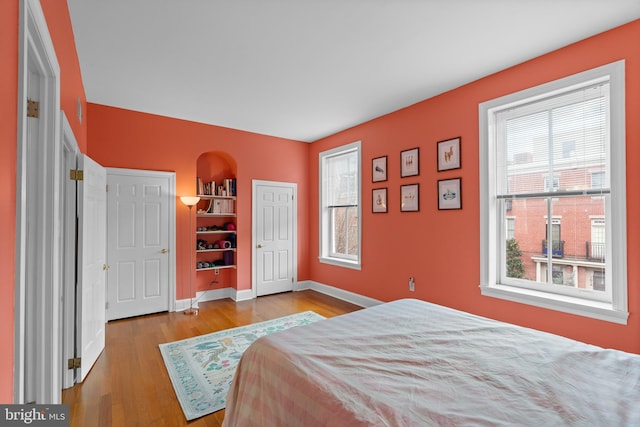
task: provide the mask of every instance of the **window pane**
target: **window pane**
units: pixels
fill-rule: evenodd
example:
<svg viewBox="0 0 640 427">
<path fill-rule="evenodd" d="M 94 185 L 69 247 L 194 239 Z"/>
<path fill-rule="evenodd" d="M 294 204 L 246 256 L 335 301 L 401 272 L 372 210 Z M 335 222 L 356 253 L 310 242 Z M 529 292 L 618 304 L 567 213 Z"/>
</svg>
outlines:
<svg viewBox="0 0 640 427">
<path fill-rule="evenodd" d="M 605 197 L 578 196 L 576 197 L 540 198 L 527 198 L 511 200 L 508 216 L 505 208 L 505 228 L 513 227 L 513 239 L 507 240 L 505 254 L 506 277 L 523 279 L 549 286 L 549 284 L 601 291 L 607 291 L 604 277 L 606 245 L 605 227 Z M 551 199 L 551 222 L 549 219 L 548 205 Z M 550 237 L 552 244 L 547 244 Z M 549 221 L 552 227 L 549 231 Z"/>
<path fill-rule="evenodd" d="M 503 187 L 498 189 L 498 194 L 525 194 L 597 188 L 608 188 L 608 180 L 605 174 L 609 128 L 608 95 L 608 85 L 597 85 L 546 100 L 538 103 L 528 104 L 498 113 L 500 126 L 499 137 L 504 145 L 503 158 L 499 159 L 498 165 Z M 595 187 L 593 178 L 594 174 L 602 174 L 595 178 Z"/>
<path fill-rule="evenodd" d="M 328 158 L 326 165 L 326 174 L 328 194 L 327 204 L 330 206 L 351 205 L 357 204 L 358 200 L 358 162 L 357 151 L 353 151 Z"/>
<path fill-rule="evenodd" d="M 358 220 L 356 207 L 341 207 L 337 208 L 333 208 L 332 222 L 333 254 L 351 258 L 357 257 L 359 251 L 358 244 Z"/>
</svg>

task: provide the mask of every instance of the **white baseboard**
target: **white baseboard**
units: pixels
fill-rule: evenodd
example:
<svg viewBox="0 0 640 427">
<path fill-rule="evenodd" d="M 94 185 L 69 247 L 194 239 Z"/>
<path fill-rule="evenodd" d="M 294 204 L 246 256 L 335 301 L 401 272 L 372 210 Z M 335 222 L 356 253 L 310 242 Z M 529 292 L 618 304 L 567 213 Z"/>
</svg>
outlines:
<svg viewBox="0 0 640 427">
<path fill-rule="evenodd" d="M 298 281 L 294 291 L 313 290 L 342 300 L 362 307 L 370 307 L 383 303 L 381 301 L 317 282 L 308 280 L 306 281 Z M 235 301 L 243 301 L 253 299 L 253 293 L 251 289 L 237 290 L 231 287 L 219 289 L 197 292 L 194 301 L 194 308 L 198 308 L 198 302 L 212 301 L 222 299 L 229 298 Z M 190 299 L 184 299 L 182 300 L 177 300 L 175 306 L 175 311 L 184 311 L 190 307 Z"/>
<path fill-rule="evenodd" d="M 230 297 L 235 301 L 242 301 L 249 300 L 254 298 L 252 289 L 238 290 L 232 289 L 233 292 L 234 290 L 234 296 Z"/>
<path fill-rule="evenodd" d="M 345 301 L 362 307 L 370 307 L 383 303 L 381 301 L 354 293 L 313 281 L 302 281 L 298 283 L 297 290 L 303 290 L 310 289 Z"/>
</svg>

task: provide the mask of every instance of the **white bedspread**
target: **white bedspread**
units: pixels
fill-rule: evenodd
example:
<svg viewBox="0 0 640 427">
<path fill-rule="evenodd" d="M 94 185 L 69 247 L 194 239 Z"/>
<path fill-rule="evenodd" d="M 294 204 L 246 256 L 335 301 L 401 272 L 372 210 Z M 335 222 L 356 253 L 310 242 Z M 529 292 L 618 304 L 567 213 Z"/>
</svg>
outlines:
<svg viewBox="0 0 640 427">
<path fill-rule="evenodd" d="M 613 350 L 607 350 L 561 337 L 484 318 L 421 301 L 408 299 L 384 304 L 260 338 L 244 352 L 227 399 L 224 426 L 351 426 L 478 426 L 513 425 L 543 427 L 554 426 L 640 426 L 640 356 Z"/>
</svg>

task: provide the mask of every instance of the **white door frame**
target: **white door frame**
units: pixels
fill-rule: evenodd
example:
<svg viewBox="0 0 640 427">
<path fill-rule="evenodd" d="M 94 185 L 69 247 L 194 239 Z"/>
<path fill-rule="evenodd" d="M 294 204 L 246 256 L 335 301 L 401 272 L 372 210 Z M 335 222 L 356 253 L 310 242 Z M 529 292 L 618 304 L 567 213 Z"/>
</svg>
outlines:
<svg viewBox="0 0 640 427">
<path fill-rule="evenodd" d="M 106 168 L 108 180 L 109 175 L 125 175 L 139 177 L 147 177 L 166 178 L 169 183 L 169 193 L 168 197 L 169 213 L 168 224 L 169 222 L 168 239 L 169 260 L 168 273 L 169 273 L 168 284 L 169 311 L 172 312 L 176 310 L 176 246 L 176 176 L 175 172 L 169 172 L 142 170 L 118 168 Z M 108 228 L 109 218 L 107 218 L 107 226 Z M 107 259 L 107 265 L 111 261 Z M 109 249 L 107 249 L 107 254 L 109 253 Z M 108 270 L 106 275 L 110 274 Z"/>
<path fill-rule="evenodd" d="M 293 191 L 294 200 L 293 213 L 293 231 L 292 235 L 293 241 L 293 276 L 294 280 L 293 287 L 293 291 L 297 291 L 298 283 L 298 268 L 297 257 L 298 245 L 297 230 L 298 214 L 297 203 L 298 199 L 297 194 L 297 183 L 283 182 L 260 180 L 252 180 L 252 240 L 251 253 L 252 275 L 251 298 L 257 298 L 257 289 L 258 275 L 257 268 L 257 252 L 256 250 L 258 242 L 257 231 L 257 222 L 258 214 L 257 209 L 258 205 L 257 196 L 257 186 L 262 185 L 291 188 Z"/>
<path fill-rule="evenodd" d="M 66 361 L 75 357 L 75 325 L 76 321 L 75 302 L 76 282 L 77 284 L 76 263 L 77 256 L 76 252 L 77 198 L 76 181 L 72 181 L 68 176 L 61 181 L 61 207 L 63 214 L 61 218 L 62 229 L 64 233 L 61 244 L 63 265 L 61 275 L 62 308 L 61 313 L 62 321 L 62 358 L 60 366 L 62 373 L 62 388 L 72 387 L 75 382 L 75 370 L 68 368 Z M 75 136 L 64 112 L 62 112 L 61 158 L 61 169 L 64 177 L 68 169 L 77 169 L 77 159 L 79 150 Z M 65 164 L 64 152 L 70 152 L 69 162 Z"/>
<path fill-rule="evenodd" d="M 18 111 L 18 130 L 16 176 L 16 242 L 14 335 L 14 404 L 34 400 L 38 403 L 59 403 L 61 398 L 60 349 L 61 344 L 60 323 L 60 234 L 59 230 L 60 176 L 59 164 L 60 142 L 60 98 L 59 67 L 44 15 L 38 0 L 21 0 L 20 5 Z M 26 113 L 30 85 L 29 78 L 30 72 L 37 76 L 40 97 L 37 148 L 29 150 L 30 143 Z M 34 292 L 27 294 L 27 274 L 28 270 L 34 279 Z M 26 351 L 27 338 L 31 341 L 37 351 L 30 355 Z M 27 386 L 28 376 L 36 378 L 31 391 Z"/>
</svg>

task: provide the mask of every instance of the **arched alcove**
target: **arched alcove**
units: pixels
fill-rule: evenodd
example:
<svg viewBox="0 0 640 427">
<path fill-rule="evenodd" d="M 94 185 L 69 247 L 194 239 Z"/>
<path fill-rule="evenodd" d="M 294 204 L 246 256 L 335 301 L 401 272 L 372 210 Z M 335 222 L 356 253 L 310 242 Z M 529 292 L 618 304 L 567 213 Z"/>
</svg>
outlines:
<svg viewBox="0 0 640 427">
<path fill-rule="evenodd" d="M 197 207 L 196 250 L 196 292 L 203 292 L 232 287 L 236 289 L 236 250 L 236 209 L 235 186 L 237 165 L 235 159 L 226 152 L 218 151 L 210 151 L 200 155 L 197 160 L 197 166 L 198 192 L 201 199 Z M 203 300 L 210 299 L 204 295 Z"/>
</svg>

